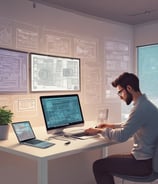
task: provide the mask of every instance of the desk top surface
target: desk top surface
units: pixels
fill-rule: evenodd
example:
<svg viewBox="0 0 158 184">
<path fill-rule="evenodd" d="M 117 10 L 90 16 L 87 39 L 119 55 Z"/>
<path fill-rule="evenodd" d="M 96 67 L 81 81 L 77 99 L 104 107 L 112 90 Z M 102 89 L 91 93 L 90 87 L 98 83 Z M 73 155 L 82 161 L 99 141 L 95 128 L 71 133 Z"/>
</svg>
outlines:
<svg viewBox="0 0 158 184">
<path fill-rule="evenodd" d="M 45 127 L 37 127 L 39 128 L 34 128 L 35 134 L 38 139 L 45 140 L 49 140 L 49 142 L 51 142 L 55 143 L 55 145 L 45 149 L 36 148 L 31 146 L 23 145 L 19 144 L 15 135 L 13 132 L 9 134 L 8 140 L 2 141 L 0 141 L 0 150 L 3 151 L 13 154 L 21 156 L 27 156 L 25 157 L 40 159 L 38 158 L 47 159 L 54 159 L 74 154 L 79 153 L 90 150 L 99 148 L 110 145 L 111 143 L 107 140 L 105 139 L 101 136 L 84 140 L 68 138 L 61 138 L 57 139 L 51 138 L 53 139 L 47 139 L 51 136 L 46 133 Z M 70 141 L 71 143 L 67 145 L 65 143 L 66 141 Z"/>
</svg>

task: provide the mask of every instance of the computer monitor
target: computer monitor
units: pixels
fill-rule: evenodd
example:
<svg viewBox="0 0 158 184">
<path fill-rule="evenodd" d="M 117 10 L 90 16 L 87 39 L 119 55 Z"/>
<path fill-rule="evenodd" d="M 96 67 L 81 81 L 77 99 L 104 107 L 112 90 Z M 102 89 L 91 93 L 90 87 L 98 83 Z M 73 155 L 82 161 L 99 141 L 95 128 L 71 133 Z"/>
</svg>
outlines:
<svg viewBox="0 0 158 184">
<path fill-rule="evenodd" d="M 72 94 L 70 95 L 62 95 L 44 96 L 40 96 L 40 100 L 45 122 L 47 132 L 53 134 L 64 134 L 64 129 L 67 128 L 75 126 L 83 126 L 84 124 L 84 120 L 82 111 L 80 103 L 79 96 L 76 94 Z"/>
</svg>

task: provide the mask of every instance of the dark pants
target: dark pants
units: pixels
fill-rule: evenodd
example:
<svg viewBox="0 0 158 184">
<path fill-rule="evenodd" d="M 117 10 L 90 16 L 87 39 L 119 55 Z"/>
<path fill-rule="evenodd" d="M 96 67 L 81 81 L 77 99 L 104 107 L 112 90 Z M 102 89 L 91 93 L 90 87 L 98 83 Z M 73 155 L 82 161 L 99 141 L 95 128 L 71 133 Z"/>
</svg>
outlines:
<svg viewBox="0 0 158 184">
<path fill-rule="evenodd" d="M 94 174 L 97 184 L 114 184 L 114 180 L 113 176 L 114 172 L 116 174 L 128 175 L 137 176 L 146 176 L 151 174 L 152 170 L 152 159 L 144 160 L 137 160 L 130 154 L 126 155 L 115 155 L 109 156 L 105 158 L 95 161 L 93 165 L 93 170 Z"/>
</svg>

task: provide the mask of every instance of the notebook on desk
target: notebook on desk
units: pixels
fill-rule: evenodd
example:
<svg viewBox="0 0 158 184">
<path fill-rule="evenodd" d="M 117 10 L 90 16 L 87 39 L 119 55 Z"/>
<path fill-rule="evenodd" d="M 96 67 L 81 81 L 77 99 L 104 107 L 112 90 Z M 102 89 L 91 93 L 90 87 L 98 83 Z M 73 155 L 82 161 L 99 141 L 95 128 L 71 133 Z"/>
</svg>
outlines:
<svg viewBox="0 0 158 184">
<path fill-rule="evenodd" d="M 54 145 L 54 143 L 51 143 L 47 141 L 36 139 L 34 132 L 31 125 L 29 121 L 21 121 L 23 122 L 18 122 L 12 123 L 12 126 L 15 133 L 20 144 L 23 144 L 35 147 L 42 148 L 47 148 Z"/>
</svg>

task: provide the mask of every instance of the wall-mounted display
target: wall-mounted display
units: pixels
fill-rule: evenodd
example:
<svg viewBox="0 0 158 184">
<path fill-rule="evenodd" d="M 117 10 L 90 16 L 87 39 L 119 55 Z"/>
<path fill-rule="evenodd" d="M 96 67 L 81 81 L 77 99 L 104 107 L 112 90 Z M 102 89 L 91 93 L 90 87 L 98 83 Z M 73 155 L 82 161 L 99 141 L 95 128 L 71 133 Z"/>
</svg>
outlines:
<svg viewBox="0 0 158 184">
<path fill-rule="evenodd" d="M 79 91 L 80 89 L 80 60 L 79 58 L 61 57 L 49 55 L 30 53 L 30 59 L 31 65 L 30 63 L 31 69 L 31 90 L 32 92 L 43 91 Z"/>
<path fill-rule="evenodd" d="M 27 69 L 28 53 L 26 52 L 19 51 L 0 48 L 0 93 L 9 92 L 7 93 L 22 92 L 27 92 Z"/>
</svg>

